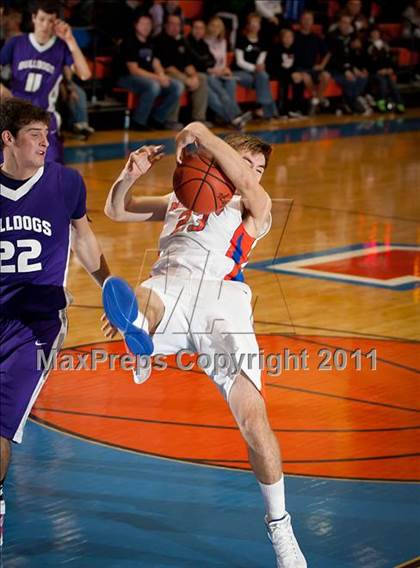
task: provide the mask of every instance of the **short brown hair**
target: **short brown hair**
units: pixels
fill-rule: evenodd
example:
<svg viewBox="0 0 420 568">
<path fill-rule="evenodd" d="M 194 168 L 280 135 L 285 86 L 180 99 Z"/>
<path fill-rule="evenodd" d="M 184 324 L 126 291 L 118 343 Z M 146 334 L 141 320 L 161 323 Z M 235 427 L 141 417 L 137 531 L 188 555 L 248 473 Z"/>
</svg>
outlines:
<svg viewBox="0 0 420 568">
<path fill-rule="evenodd" d="M 60 6 L 58 2 L 54 0 L 35 0 L 31 6 L 31 11 L 32 15 L 37 15 L 38 11 L 42 11 L 48 14 L 55 14 L 58 16 L 60 13 Z"/>
<path fill-rule="evenodd" d="M 267 167 L 272 150 L 271 145 L 265 142 L 259 138 L 248 134 L 234 133 L 227 135 L 224 139 L 226 143 L 236 150 L 248 151 L 253 154 L 260 153 L 264 155 L 265 159 L 265 166 Z"/>
<path fill-rule="evenodd" d="M 6 131 L 10 131 L 15 138 L 19 131 L 24 127 L 33 122 L 42 122 L 49 126 L 50 122 L 50 116 L 48 112 L 36 106 L 25 100 L 16 98 L 10 98 L 1 103 L 0 109 L 0 134 Z M 0 147 L 3 148 L 4 144 L 0 138 Z"/>
</svg>

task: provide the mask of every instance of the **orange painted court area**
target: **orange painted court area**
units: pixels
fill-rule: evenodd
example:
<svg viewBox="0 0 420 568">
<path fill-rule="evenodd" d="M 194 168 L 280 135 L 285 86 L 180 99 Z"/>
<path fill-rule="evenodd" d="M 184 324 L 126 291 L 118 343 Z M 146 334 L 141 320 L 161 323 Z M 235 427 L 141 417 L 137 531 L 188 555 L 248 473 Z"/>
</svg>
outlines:
<svg viewBox="0 0 420 568">
<path fill-rule="evenodd" d="M 264 371 L 264 392 L 273 428 L 281 439 L 285 472 L 289 474 L 375 480 L 420 480 L 418 457 L 419 404 L 414 395 L 419 371 L 416 367 L 417 345 L 410 342 L 374 339 L 310 336 L 259 335 L 259 344 L 265 355 L 272 354 L 283 355 L 283 366 L 287 355 L 297 355 L 297 360 L 290 359 L 290 368 L 275 377 Z M 209 465 L 249 470 L 245 446 L 223 399 L 208 377 L 196 366 L 190 371 L 180 371 L 172 355 L 165 370 L 154 369 L 151 379 L 143 385 L 134 385 L 130 371 L 108 370 L 108 363 L 99 364 L 96 371 L 54 370 L 39 398 L 32 414 L 35 420 L 86 439 L 139 452 Z M 116 354 L 125 352 L 123 343 L 119 341 L 92 344 L 68 349 L 63 353 L 73 356 L 101 348 Z M 275 370 L 275 359 L 265 358 L 271 369 Z M 302 353 L 306 353 L 306 370 L 303 364 Z M 361 349 L 362 355 L 355 356 L 356 349 Z M 184 356 L 183 363 L 192 359 Z"/>
</svg>

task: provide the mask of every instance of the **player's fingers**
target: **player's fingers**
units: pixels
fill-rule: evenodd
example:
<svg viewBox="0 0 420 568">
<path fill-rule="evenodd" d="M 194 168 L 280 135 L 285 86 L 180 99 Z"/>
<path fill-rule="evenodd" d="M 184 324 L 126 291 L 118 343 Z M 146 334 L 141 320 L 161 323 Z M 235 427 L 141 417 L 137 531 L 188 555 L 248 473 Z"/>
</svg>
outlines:
<svg viewBox="0 0 420 568">
<path fill-rule="evenodd" d="M 184 146 L 181 142 L 177 145 L 176 152 L 176 159 L 177 163 L 181 164 L 182 162 L 182 154 Z"/>
<path fill-rule="evenodd" d="M 165 155 L 162 151 L 161 153 L 155 155 L 149 160 L 153 163 L 158 161 Z"/>
</svg>

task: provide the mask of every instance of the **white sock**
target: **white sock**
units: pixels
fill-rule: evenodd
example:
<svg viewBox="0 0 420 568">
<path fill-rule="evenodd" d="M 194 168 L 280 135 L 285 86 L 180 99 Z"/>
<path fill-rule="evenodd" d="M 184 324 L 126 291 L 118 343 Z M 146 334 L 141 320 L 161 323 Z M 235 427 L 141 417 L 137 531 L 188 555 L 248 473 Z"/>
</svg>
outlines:
<svg viewBox="0 0 420 568">
<path fill-rule="evenodd" d="M 266 484 L 259 482 L 265 505 L 268 521 L 277 520 L 283 518 L 286 513 L 285 504 L 284 476 L 282 476 L 279 481 L 273 484 Z"/>
<path fill-rule="evenodd" d="M 139 309 L 137 318 L 132 322 L 134 326 L 144 330 L 147 333 L 149 333 L 149 326 L 148 321 L 144 314 L 143 314 Z"/>
</svg>

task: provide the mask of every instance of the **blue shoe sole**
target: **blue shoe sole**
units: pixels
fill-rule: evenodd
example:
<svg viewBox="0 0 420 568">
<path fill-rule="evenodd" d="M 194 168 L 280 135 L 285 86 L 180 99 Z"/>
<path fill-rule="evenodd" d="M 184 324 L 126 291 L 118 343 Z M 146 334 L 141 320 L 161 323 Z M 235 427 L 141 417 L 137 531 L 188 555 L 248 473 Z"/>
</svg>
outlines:
<svg viewBox="0 0 420 568">
<path fill-rule="evenodd" d="M 138 307 L 136 297 L 134 292 L 128 284 L 123 279 L 116 277 L 109 277 L 104 284 L 102 292 L 102 297 L 105 314 L 112 325 L 120 330 L 124 335 L 127 346 L 132 353 L 136 355 L 152 355 L 154 347 L 150 335 L 143 330 L 133 325 L 133 321 L 138 317 Z"/>
</svg>

